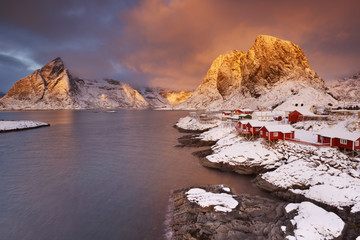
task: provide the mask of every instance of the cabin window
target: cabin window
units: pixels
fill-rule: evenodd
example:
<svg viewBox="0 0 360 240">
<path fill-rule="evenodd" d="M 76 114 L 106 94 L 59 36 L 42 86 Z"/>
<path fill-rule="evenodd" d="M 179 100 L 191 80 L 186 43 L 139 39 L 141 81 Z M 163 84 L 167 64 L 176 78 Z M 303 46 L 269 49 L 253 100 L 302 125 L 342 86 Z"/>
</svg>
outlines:
<svg viewBox="0 0 360 240">
<path fill-rule="evenodd" d="M 263 135 L 263 131 L 260 131 L 260 135 Z"/>
<path fill-rule="evenodd" d="M 266 136 L 268 137 L 269 136 L 269 132 L 266 132 Z"/>
<path fill-rule="evenodd" d="M 251 133 L 253 130 L 253 128 L 250 128 Z"/>
<path fill-rule="evenodd" d="M 347 140 L 343 139 L 340 139 L 340 144 L 347 145 Z"/>
<path fill-rule="evenodd" d="M 273 135 L 275 137 L 279 136 L 278 135 L 278 132 L 274 132 Z"/>
<path fill-rule="evenodd" d="M 255 128 L 255 131 L 259 131 L 259 128 Z"/>
<path fill-rule="evenodd" d="M 359 140 L 357 141 L 355 141 L 355 146 L 357 146 L 358 148 L 359 144 Z"/>
</svg>

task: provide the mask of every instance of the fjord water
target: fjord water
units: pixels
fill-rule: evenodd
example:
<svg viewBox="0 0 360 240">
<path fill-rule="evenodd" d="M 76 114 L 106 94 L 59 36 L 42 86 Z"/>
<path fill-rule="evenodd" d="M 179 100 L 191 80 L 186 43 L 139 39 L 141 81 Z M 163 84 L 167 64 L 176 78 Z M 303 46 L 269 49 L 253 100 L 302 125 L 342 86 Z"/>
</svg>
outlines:
<svg viewBox="0 0 360 240">
<path fill-rule="evenodd" d="M 252 178 L 205 168 L 199 165 L 197 158 L 191 155 L 195 148 L 175 148 L 176 138 L 183 135 L 171 126 L 188 113 L 183 111 L 128 111 L 124 110 L 113 113 L 98 111 L 46 111 L 24 112 L 0 112 L 0 120 L 36 120 L 50 123 L 52 127 L 0 134 L 0 239 L 26 240 L 74 240 L 85 239 L 89 240 L 150 239 L 163 239 L 164 223 L 168 205 L 169 194 L 172 189 L 209 184 L 226 184 L 234 188 L 236 193 L 263 194 L 250 183 Z"/>
</svg>

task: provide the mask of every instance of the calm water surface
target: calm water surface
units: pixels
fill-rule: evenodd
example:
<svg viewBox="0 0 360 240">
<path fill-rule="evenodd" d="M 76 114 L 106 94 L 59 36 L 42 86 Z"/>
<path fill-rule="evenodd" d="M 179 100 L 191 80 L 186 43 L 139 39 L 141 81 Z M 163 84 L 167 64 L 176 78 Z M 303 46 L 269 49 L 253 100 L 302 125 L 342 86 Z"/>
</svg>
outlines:
<svg viewBox="0 0 360 240">
<path fill-rule="evenodd" d="M 191 155 L 193 148 L 173 148 L 177 143 L 176 138 L 183 135 L 171 126 L 188 112 L 180 111 L 123 111 L 113 113 L 107 113 L 99 111 L 50 111 L 28 112 L 0 112 L 0 119 L 9 120 L 36 120 L 50 123 L 52 127 L 0 134 L 0 239 L 9 240 L 76 240 L 163 239 L 164 225 L 170 191 L 174 189 L 205 184 L 226 184 L 234 188 L 237 193 L 264 195 L 250 183 L 251 178 L 205 168 L 199 165 L 197 158 Z"/>
</svg>

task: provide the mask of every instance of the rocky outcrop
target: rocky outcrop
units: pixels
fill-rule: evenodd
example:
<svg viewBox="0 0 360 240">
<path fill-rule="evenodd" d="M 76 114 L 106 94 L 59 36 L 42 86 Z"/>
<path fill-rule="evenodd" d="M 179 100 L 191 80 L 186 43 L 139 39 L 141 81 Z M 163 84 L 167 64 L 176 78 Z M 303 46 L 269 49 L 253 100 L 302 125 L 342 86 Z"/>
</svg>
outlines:
<svg viewBox="0 0 360 240">
<path fill-rule="evenodd" d="M 1 106 L 6 109 L 20 109 L 49 108 L 49 107 L 57 109 L 62 108 L 76 108 L 77 105 L 74 97 L 79 91 L 77 85 L 71 76 L 60 58 L 57 58 L 47 64 L 42 68 L 37 70 L 30 75 L 16 82 L 15 84 L 0 101 Z"/>
<path fill-rule="evenodd" d="M 302 89 L 315 89 L 317 95 L 321 95 L 320 101 L 315 104 L 325 104 L 337 102 L 326 92 L 324 81 L 312 70 L 304 53 L 300 47 L 288 41 L 281 40 L 271 36 L 259 35 L 253 46 L 246 52 L 234 50 L 215 59 L 201 84 L 196 90 L 184 103 L 179 105 L 178 108 L 189 108 L 194 109 L 217 108 L 232 109 L 240 107 L 248 107 L 255 108 L 259 106 L 272 107 L 277 106 L 285 102 L 289 96 L 295 95 L 299 95 L 296 101 L 301 100 L 307 91 L 299 91 Z"/>
<path fill-rule="evenodd" d="M 149 105 L 144 98 L 134 89 L 130 85 L 114 80 L 108 80 L 99 82 L 95 81 L 87 81 L 73 77 L 65 67 L 63 62 L 60 58 L 56 58 L 30 75 L 16 82 L 6 95 L 0 101 L 0 109 L 7 110 L 13 109 L 17 110 L 30 109 L 75 109 L 98 108 L 144 108 Z"/>
<path fill-rule="evenodd" d="M 341 101 L 358 102 L 360 101 L 360 73 L 357 73 L 353 75 L 353 76 L 341 79 L 339 79 L 327 82 L 326 85 L 329 89 L 330 93 L 336 98 Z"/>
<path fill-rule="evenodd" d="M 287 203 L 256 196 L 238 195 L 234 195 L 230 192 L 224 190 L 224 186 L 202 186 L 201 188 L 212 193 L 220 193 L 231 194 L 238 204 L 231 212 L 220 212 L 215 210 L 213 206 L 205 207 L 201 206 L 188 200 L 186 193 L 189 189 L 183 189 L 175 191 L 171 197 L 172 210 L 170 227 L 172 234 L 171 239 L 265 239 L 284 239 L 288 235 L 293 235 L 293 226 L 290 221 L 291 217 L 284 209 Z"/>
</svg>

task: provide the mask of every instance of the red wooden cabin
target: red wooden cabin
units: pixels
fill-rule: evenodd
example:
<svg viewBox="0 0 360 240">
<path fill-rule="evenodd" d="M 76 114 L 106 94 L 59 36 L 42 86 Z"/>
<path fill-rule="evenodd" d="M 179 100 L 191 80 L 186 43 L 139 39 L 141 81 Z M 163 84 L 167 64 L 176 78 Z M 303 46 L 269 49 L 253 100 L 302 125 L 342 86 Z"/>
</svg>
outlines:
<svg viewBox="0 0 360 240">
<path fill-rule="evenodd" d="M 246 125 L 246 126 L 249 130 L 250 133 L 254 135 L 260 134 L 260 130 L 264 125 L 265 123 L 264 122 L 254 121 L 249 121 Z"/>
<path fill-rule="evenodd" d="M 250 120 L 242 120 L 244 121 L 239 121 L 237 126 L 236 129 L 239 133 L 243 133 L 246 134 L 250 133 L 249 128 L 248 129 L 247 125 L 249 121 Z"/>
<path fill-rule="evenodd" d="M 295 131 L 293 127 L 289 125 L 269 125 L 267 126 L 263 126 L 260 130 L 260 137 L 271 141 L 272 140 L 276 140 L 281 139 L 279 140 L 293 139 L 295 136 Z"/>
<path fill-rule="evenodd" d="M 303 120 L 303 114 L 299 112 L 296 110 L 294 111 L 290 113 L 289 112 L 288 121 L 292 123 L 298 122 Z"/>
<path fill-rule="evenodd" d="M 330 145 L 328 146 L 333 146 L 349 150 L 360 150 L 360 133 L 359 131 L 355 132 L 337 131 L 325 130 L 318 134 L 318 142 L 321 143 L 327 143 Z"/>
</svg>

